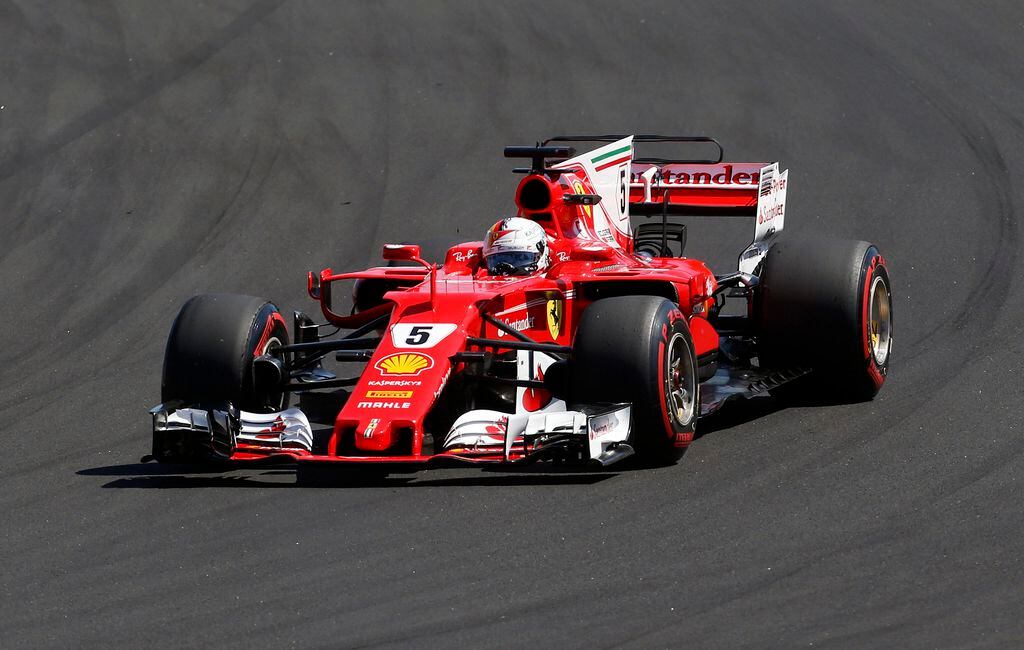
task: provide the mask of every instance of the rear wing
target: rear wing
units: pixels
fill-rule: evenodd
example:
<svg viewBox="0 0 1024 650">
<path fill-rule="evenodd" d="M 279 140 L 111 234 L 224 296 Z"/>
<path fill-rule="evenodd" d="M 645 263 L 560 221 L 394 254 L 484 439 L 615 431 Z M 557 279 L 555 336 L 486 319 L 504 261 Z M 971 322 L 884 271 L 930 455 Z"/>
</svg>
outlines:
<svg viewBox="0 0 1024 650">
<path fill-rule="evenodd" d="M 643 216 L 670 216 L 723 216 L 756 217 L 755 235 L 751 244 L 739 257 L 739 271 L 752 274 L 784 224 L 788 170 L 780 171 L 778 163 L 738 162 L 722 162 L 725 150 L 715 139 L 704 136 L 681 136 L 637 135 L 632 138 L 633 145 L 648 143 L 686 143 L 713 152 L 713 156 L 701 158 L 657 158 L 634 155 L 631 161 L 628 197 L 628 214 Z M 553 142 L 615 142 L 627 136 L 602 135 L 598 136 L 558 136 L 544 141 L 544 145 Z"/>
<path fill-rule="evenodd" d="M 760 192 L 760 181 L 766 165 L 762 163 L 729 163 L 699 164 L 673 163 L 658 164 L 634 163 L 631 167 L 629 199 L 631 213 L 637 215 L 671 214 L 689 216 L 707 215 L 722 216 L 755 216 Z"/>
</svg>

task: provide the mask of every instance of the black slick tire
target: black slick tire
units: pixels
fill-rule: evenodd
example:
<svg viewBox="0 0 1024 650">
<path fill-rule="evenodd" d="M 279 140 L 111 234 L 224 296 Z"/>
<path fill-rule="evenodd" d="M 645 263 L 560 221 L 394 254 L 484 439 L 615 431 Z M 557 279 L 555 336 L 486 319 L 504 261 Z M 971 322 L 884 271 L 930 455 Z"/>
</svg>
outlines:
<svg viewBox="0 0 1024 650">
<path fill-rule="evenodd" d="M 891 286 L 885 261 L 875 246 L 863 241 L 817 239 L 800 239 L 776 242 L 769 250 L 764 261 L 754 305 L 761 365 L 766 368 L 809 367 L 813 373 L 793 388 L 813 397 L 836 402 L 862 401 L 874 398 L 888 375 L 892 338 Z"/>
<path fill-rule="evenodd" d="M 229 294 L 197 295 L 185 303 L 172 325 L 166 348 L 162 381 L 162 400 L 164 404 L 177 399 L 187 405 L 215 405 L 230 402 L 242 410 L 254 412 L 271 412 L 285 408 L 289 399 L 286 391 L 258 391 L 253 378 L 253 359 L 273 347 L 287 345 L 289 340 L 284 320 L 276 306 L 262 299 L 249 296 Z"/>
<path fill-rule="evenodd" d="M 677 462 L 693 439 L 700 405 L 696 358 L 693 342 L 686 319 L 675 304 L 659 296 L 621 296 L 596 301 L 585 309 L 574 340 L 569 386 L 571 401 L 582 404 L 627 402 L 632 404 L 632 430 L 630 442 L 643 464 L 663 465 Z"/>
</svg>

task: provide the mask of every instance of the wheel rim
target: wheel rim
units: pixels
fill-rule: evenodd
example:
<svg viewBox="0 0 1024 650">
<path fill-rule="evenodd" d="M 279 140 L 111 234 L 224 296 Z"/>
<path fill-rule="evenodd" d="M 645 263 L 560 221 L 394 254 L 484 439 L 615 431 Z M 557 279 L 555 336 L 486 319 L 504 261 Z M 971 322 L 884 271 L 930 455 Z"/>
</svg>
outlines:
<svg viewBox="0 0 1024 650">
<path fill-rule="evenodd" d="M 884 366 L 888 358 L 891 342 L 891 300 L 888 288 L 883 278 L 879 276 L 873 280 L 870 292 L 868 334 L 871 353 L 877 365 Z"/>
<path fill-rule="evenodd" d="M 258 350 L 254 356 L 260 356 L 266 354 L 271 350 L 281 347 L 283 344 L 281 340 L 275 336 L 271 336 L 261 350 Z"/>
<path fill-rule="evenodd" d="M 680 426 L 687 426 L 693 418 L 696 408 L 696 397 L 695 384 L 696 370 L 692 356 L 683 334 L 677 333 L 670 340 L 666 357 L 666 370 L 665 391 L 668 410 L 673 420 Z"/>
<path fill-rule="evenodd" d="M 286 393 L 282 391 L 267 395 L 267 406 L 275 411 L 283 411 L 285 398 Z M 260 356 L 268 353 L 273 350 L 283 346 L 283 342 L 276 336 L 271 336 L 263 347 L 255 356 Z"/>
</svg>

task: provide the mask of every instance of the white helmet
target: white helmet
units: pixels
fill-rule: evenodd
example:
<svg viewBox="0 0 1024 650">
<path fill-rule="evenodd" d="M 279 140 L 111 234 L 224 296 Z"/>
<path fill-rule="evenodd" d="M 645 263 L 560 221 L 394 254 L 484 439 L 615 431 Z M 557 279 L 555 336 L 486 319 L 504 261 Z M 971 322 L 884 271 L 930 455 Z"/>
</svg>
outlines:
<svg viewBox="0 0 1024 650">
<path fill-rule="evenodd" d="M 489 273 L 493 275 L 527 275 L 534 272 L 545 270 L 549 265 L 550 258 L 548 249 L 546 233 L 542 227 L 533 221 L 519 217 L 510 217 L 498 221 L 488 230 L 483 248 L 483 256 Z"/>
</svg>

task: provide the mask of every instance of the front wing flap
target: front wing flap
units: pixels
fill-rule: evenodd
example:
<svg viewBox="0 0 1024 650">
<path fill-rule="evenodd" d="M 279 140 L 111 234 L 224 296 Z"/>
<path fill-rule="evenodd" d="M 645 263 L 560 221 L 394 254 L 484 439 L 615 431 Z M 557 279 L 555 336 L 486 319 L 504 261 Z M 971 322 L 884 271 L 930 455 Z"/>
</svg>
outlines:
<svg viewBox="0 0 1024 650">
<path fill-rule="evenodd" d="M 605 466 L 634 454 L 629 442 L 631 406 L 627 404 L 580 407 L 584 410 L 552 411 L 518 415 L 509 415 L 494 411 L 471 411 L 457 420 L 445 440 L 445 452 L 470 458 L 489 457 L 505 463 L 528 463 L 547 458 L 589 461 Z"/>
<path fill-rule="evenodd" d="M 158 457 L 176 449 L 208 449 L 214 456 L 226 459 L 253 454 L 264 457 L 273 454 L 303 455 L 312 451 L 312 429 L 306 415 L 298 408 L 290 408 L 283 411 L 263 414 L 238 410 L 230 404 L 222 408 L 181 407 L 173 404 L 160 404 L 150 410 L 153 430 L 154 455 Z"/>
</svg>

